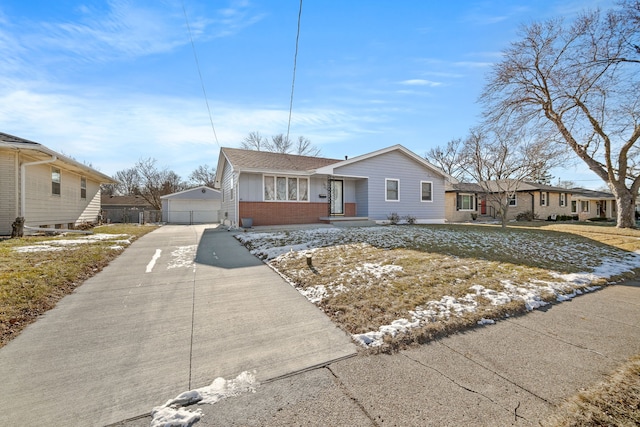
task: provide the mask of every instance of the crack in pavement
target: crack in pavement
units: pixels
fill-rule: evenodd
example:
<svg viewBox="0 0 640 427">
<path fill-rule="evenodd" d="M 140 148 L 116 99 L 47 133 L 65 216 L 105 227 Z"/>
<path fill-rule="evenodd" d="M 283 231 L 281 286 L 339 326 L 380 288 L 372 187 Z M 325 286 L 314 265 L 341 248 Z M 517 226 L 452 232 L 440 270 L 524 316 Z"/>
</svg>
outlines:
<svg viewBox="0 0 640 427">
<path fill-rule="evenodd" d="M 485 370 L 492 373 L 502 379 L 522 390 L 541 400 L 552 407 L 554 404 L 545 398 L 526 388 L 508 378 L 494 370 L 486 366 L 471 358 L 459 351 L 447 345 L 440 341 L 438 343 L 453 352 L 461 356 L 475 364 Z"/>
<path fill-rule="evenodd" d="M 355 397 L 351 394 L 346 386 L 340 379 L 337 375 L 331 368 L 329 365 L 325 368 L 330 372 L 338 386 L 345 396 L 347 396 L 362 412 L 371 422 L 373 426 L 379 427 L 380 426 L 376 421 L 374 417 L 369 413 L 361 402 Z"/>
<path fill-rule="evenodd" d="M 448 380 L 452 383 L 466 391 L 476 394 L 488 400 L 495 405 L 500 408 L 510 413 L 514 412 L 516 422 L 519 418 L 529 423 L 532 423 L 528 419 L 522 416 L 517 414 L 517 410 L 520 406 L 521 402 L 519 400 L 517 406 L 513 411 L 509 408 L 504 407 L 501 404 L 490 397 L 480 392 L 465 386 L 457 381 L 453 378 L 436 368 L 428 365 L 403 353 L 400 353 L 405 357 L 421 366 L 436 372 Z"/>
</svg>

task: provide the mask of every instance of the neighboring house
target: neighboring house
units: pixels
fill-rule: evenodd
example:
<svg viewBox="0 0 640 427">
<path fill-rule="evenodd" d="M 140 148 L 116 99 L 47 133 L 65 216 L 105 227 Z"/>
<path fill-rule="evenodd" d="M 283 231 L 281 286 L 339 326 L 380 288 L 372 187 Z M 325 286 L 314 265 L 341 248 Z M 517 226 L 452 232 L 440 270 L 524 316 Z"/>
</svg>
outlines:
<svg viewBox="0 0 640 427">
<path fill-rule="evenodd" d="M 11 234 L 12 224 L 17 217 L 24 217 L 26 227 L 71 229 L 82 223 L 95 223 L 98 219 L 101 207 L 100 190 L 100 183 L 117 183 L 113 179 L 88 166 L 53 151 L 38 143 L 0 132 L 0 235 Z"/>
<path fill-rule="evenodd" d="M 129 196 L 116 196 L 103 194 L 101 199 L 102 207 L 102 220 L 108 223 L 140 223 L 140 213 L 148 217 L 151 212 L 157 212 L 149 202 L 139 195 Z M 155 222 L 160 220 L 159 216 L 154 220 L 146 219 L 146 222 Z"/>
<path fill-rule="evenodd" d="M 171 194 L 160 197 L 162 204 L 162 218 L 163 222 L 178 224 L 191 224 L 214 223 L 219 222 L 219 213 L 221 206 L 222 195 L 220 191 L 206 186 L 200 186 L 194 188 Z"/>
<path fill-rule="evenodd" d="M 580 221 L 594 218 L 607 219 L 616 219 L 616 203 L 615 198 L 612 193 L 578 188 L 575 188 L 571 190 L 576 192 L 573 197 L 571 203 L 571 213 L 579 216 Z"/>
<path fill-rule="evenodd" d="M 518 184 L 511 199 L 507 215 L 508 220 L 516 219 L 518 215 L 527 212 L 532 212 L 534 218 L 545 220 L 559 217 L 578 216 L 581 221 L 594 217 L 611 219 L 615 217 L 615 199 L 612 194 L 577 188 L 569 189 L 525 181 Z M 500 187 L 494 182 L 489 182 L 486 189 L 478 184 L 472 183 L 446 183 L 446 217 L 448 222 L 459 222 L 470 221 L 474 217 L 488 216 L 495 218 L 499 216 L 499 207 L 488 194 L 497 194 Z M 505 188 L 510 186 L 501 186 Z"/>
<path fill-rule="evenodd" d="M 254 225 L 296 224 L 359 220 L 371 220 L 385 223 L 393 212 L 403 218 L 409 216 L 416 219 L 416 223 L 445 223 L 444 196 L 444 181 L 450 177 L 421 157 L 400 145 L 390 147 L 349 159 L 341 160 L 229 148 L 221 148 L 216 173 L 216 187 L 222 191 L 222 219 L 225 224 L 242 225 L 242 219 Z"/>
</svg>

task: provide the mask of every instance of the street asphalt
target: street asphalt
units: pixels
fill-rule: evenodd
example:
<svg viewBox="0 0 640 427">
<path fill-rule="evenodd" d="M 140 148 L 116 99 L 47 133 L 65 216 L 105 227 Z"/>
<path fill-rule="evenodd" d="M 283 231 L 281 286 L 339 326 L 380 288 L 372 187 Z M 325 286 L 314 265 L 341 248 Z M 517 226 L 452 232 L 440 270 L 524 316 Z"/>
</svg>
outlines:
<svg viewBox="0 0 640 427">
<path fill-rule="evenodd" d="M 258 381 L 265 382 L 356 355 L 356 348 L 349 336 L 334 326 L 328 318 L 271 269 L 253 256 L 228 232 L 212 226 L 164 226 L 136 241 L 108 266 L 61 301 L 0 351 L 0 426 L 103 426 L 144 414 L 184 391 L 208 385 L 217 377 L 234 377 L 241 371 L 255 371 Z"/>
<path fill-rule="evenodd" d="M 192 405 L 204 414 L 196 426 L 473 426 L 539 425 L 562 399 L 602 379 L 631 355 L 640 353 L 640 282 L 626 282 L 521 316 L 510 318 L 391 355 L 357 356 L 351 340 L 267 266 L 250 255 L 228 232 L 201 226 L 166 226 L 138 240 L 100 274 L 89 280 L 0 351 L 0 425 L 103 426 L 133 427 L 150 426 L 150 409 L 187 390 L 210 384 L 217 377 L 230 379 L 247 370 L 255 370 L 259 385 L 254 392 L 226 399 L 212 405 Z"/>
</svg>

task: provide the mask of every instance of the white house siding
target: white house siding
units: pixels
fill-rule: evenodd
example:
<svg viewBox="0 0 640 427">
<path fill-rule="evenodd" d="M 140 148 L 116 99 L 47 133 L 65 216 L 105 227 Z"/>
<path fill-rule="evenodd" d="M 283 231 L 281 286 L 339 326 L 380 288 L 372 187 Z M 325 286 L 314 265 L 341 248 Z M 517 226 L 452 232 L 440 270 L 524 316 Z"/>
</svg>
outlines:
<svg viewBox="0 0 640 427">
<path fill-rule="evenodd" d="M 9 235 L 12 230 L 11 224 L 19 214 L 18 207 L 18 174 L 17 155 L 13 152 L 0 151 L 0 235 Z"/>
<path fill-rule="evenodd" d="M 234 195 L 233 200 L 231 196 L 232 184 L 237 190 L 238 184 L 234 179 L 233 175 L 234 175 L 232 168 L 228 161 L 225 159 L 224 163 L 222 180 L 220 189 L 222 196 L 220 215 L 220 220 L 227 225 L 233 224 L 238 225 L 237 210 L 238 194 Z M 239 178 L 241 180 L 245 180 L 245 174 L 241 174 Z"/>
<path fill-rule="evenodd" d="M 415 217 L 418 222 L 444 222 L 445 218 L 444 183 L 444 177 L 420 164 L 415 160 L 397 151 L 393 151 L 366 159 L 335 169 L 333 174 L 338 175 L 367 177 L 368 208 L 367 215 L 370 219 L 380 221 L 387 220 L 390 213 L 396 213 L 402 217 L 409 215 Z M 400 181 L 400 190 L 399 201 L 385 201 L 386 186 L 385 179 L 396 179 Z M 421 202 L 421 181 L 427 181 L 432 182 L 432 202 Z M 358 207 L 358 215 L 364 214 Z M 362 195 L 363 191 L 358 192 Z"/>
<path fill-rule="evenodd" d="M 26 189 L 25 224 L 31 226 L 58 226 L 65 228 L 69 225 L 76 225 L 84 221 L 91 222 L 96 221 L 100 208 L 100 190 L 99 183 L 86 178 L 87 187 L 86 198 L 81 198 L 81 176 L 77 174 L 66 171 L 64 165 L 54 164 L 53 166 L 59 168 L 61 172 L 60 195 L 52 194 L 51 172 L 52 164 L 26 166 Z"/>
</svg>

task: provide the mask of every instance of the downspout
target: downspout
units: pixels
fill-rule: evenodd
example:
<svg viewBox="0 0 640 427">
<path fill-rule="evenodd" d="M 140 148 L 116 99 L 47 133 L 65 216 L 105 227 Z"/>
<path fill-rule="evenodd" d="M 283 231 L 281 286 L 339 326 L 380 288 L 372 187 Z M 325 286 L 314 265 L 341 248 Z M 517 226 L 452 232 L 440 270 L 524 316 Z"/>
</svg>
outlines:
<svg viewBox="0 0 640 427">
<path fill-rule="evenodd" d="M 232 191 L 234 192 L 235 214 L 235 226 L 240 228 L 240 223 L 239 202 L 240 198 L 239 191 L 239 184 L 240 172 L 236 173 L 238 174 L 233 173 L 233 182 Z"/>
<path fill-rule="evenodd" d="M 39 161 L 24 163 L 21 166 L 21 197 L 20 216 L 25 219 L 26 224 L 26 166 L 32 166 L 41 164 L 45 164 L 54 162 L 58 159 L 56 155 L 52 155 L 51 159 Z"/>
</svg>

